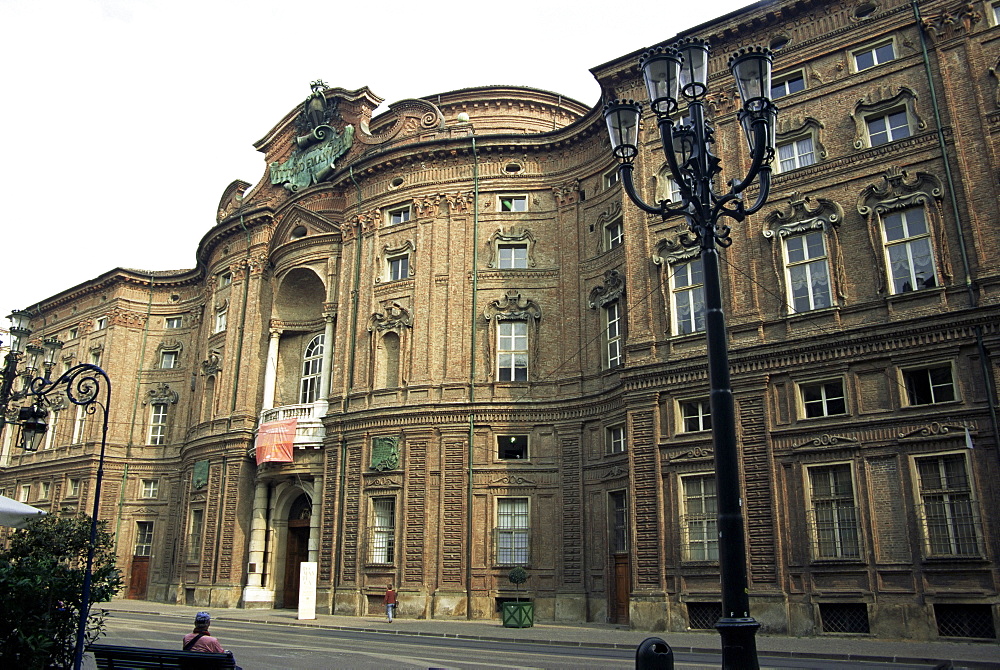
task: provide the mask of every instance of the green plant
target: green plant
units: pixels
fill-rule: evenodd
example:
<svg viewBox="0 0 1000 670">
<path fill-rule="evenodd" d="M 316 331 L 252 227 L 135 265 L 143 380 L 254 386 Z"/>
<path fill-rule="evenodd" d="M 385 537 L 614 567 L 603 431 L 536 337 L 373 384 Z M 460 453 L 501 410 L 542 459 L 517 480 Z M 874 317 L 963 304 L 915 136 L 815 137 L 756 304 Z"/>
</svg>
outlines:
<svg viewBox="0 0 1000 670">
<path fill-rule="evenodd" d="M 31 521 L 26 529 L 13 533 L 6 549 L 0 550 L 0 649 L 0 667 L 38 670 L 71 667 L 79 621 L 84 575 L 89 544 L 91 521 L 87 515 L 69 516 L 48 515 Z M 102 525 L 98 532 L 93 565 L 91 603 L 108 602 L 121 587 L 121 576 L 115 565 L 112 536 L 104 530 Z M 87 620 L 86 643 L 92 643 L 104 630 L 104 613 L 91 610 Z"/>
<path fill-rule="evenodd" d="M 515 585 L 517 602 L 519 602 L 519 588 L 521 584 L 525 583 L 528 578 L 527 572 L 522 566 L 517 566 L 508 571 L 508 580 Z"/>
</svg>

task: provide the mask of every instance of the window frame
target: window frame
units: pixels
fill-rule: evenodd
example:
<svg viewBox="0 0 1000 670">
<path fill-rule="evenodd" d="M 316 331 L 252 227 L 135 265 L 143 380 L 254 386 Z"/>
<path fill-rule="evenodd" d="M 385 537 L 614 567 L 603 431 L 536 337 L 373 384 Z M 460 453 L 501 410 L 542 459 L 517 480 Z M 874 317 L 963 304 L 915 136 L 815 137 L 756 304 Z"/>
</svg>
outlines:
<svg viewBox="0 0 1000 670">
<path fill-rule="evenodd" d="M 826 232 L 823 228 L 816 228 L 781 237 L 781 250 L 784 273 L 787 290 L 786 308 L 789 314 L 800 314 L 836 306 L 835 298 L 832 284 L 833 274 L 830 264 L 831 257 Z M 818 305 L 817 293 L 814 289 L 814 269 L 818 266 L 822 267 L 826 277 L 827 305 Z M 796 268 L 804 268 L 807 275 L 805 296 L 794 295 L 797 282 L 793 277 Z M 811 249 L 807 241 L 815 235 L 823 244 L 823 254 L 818 256 L 809 256 Z M 802 259 L 793 261 L 790 257 L 790 241 L 802 240 Z M 799 297 L 806 297 L 808 301 L 808 309 L 800 309 L 797 303 Z"/>
<path fill-rule="evenodd" d="M 621 423 L 611 426 L 607 426 L 605 430 L 605 450 L 607 454 L 620 454 L 626 452 L 626 441 L 625 424 Z"/>
<path fill-rule="evenodd" d="M 710 396 L 700 396 L 691 398 L 677 399 L 678 434 L 694 434 L 712 431 Z M 699 427 L 695 429 L 689 429 L 689 420 L 696 420 Z M 685 409 L 694 409 L 695 413 L 688 414 Z"/>
<path fill-rule="evenodd" d="M 623 366 L 625 361 L 624 342 L 624 317 L 621 313 L 621 299 L 608 302 L 600 309 L 603 320 L 604 348 L 604 362 L 607 370 Z"/>
<path fill-rule="evenodd" d="M 179 357 L 180 351 L 176 349 L 165 349 L 160 351 L 159 369 L 174 369 L 179 367 Z"/>
<path fill-rule="evenodd" d="M 95 331 L 105 330 L 108 326 L 108 317 L 104 316 L 98 317 L 95 321 Z"/>
<path fill-rule="evenodd" d="M 804 70 L 800 70 L 802 69 L 780 74 L 782 75 L 772 77 L 771 92 L 770 99 L 775 100 L 780 99 L 807 89 L 807 83 Z M 787 86 L 788 82 L 801 80 L 803 86 L 793 91 L 789 91 Z M 775 88 L 779 86 L 784 86 L 786 91 L 780 95 L 775 96 Z"/>
<path fill-rule="evenodd" d="M 170 317 L 165 317 L 164 322 L 164 328 L 173 330 L 174 329 L 181 329 L 183 326 L 183 317 L 179 316 L 174 316 Z"/>
<path fill-rule="evenodd" d="M 863 545 L 862 540 L 861 513 L 857 500 L 858 491 L 854 464 L 849 461 L 812 464 L 803 468 L 804 483 L 807 494 L 807 510 L 809 521 L 813 560 L 818 561 L 840 560 L 857 561 L 862 559 Z M 836 482 L 832 478 L 846 467 L 850 489 L 850 496 L 836 489 Z M 818 477 L 821 472 L 831 475 L 827 479 L 830 484 L 830 494 L 819 497 L 817 491 Z M 828 520 L 821 521 L 817 502 L 824 503 L 823 509 L 831 510 Z M 850 505 L 842 504 L 849 499 Z M 821 528 L 821 522 L 825 527 Z"/>
<path fill-rule="evenodd" d="M 680 498 L 681 521 L 680 526 L 682 563 L 717 563 L 719 558 L 718 521 L 718 494 L 714 473 L 706 472 L 692 472 L 680 476 L 678 490 Z M 688 482 L 700 481 L 700 491 L 694 496 L 689 493 Z M 702 510 L 697 512 L 690 511 L 692 500 L 700 500 Z M 709 481 L 713 484 L 711 493 L 706 493 L 705 483 Z M 692 534 L 692 528 L 697 528 L 696 533 Z M 714 506 L 710 511 L 705 509 Z M 708 505 L 709 500 L 715 501 Z"/>
<path fill-rule="evenodd" d="M 616 167 L 604 173 L 602 177 L 603 190 L 608 190 L 617 186 L 621 183 L 620 173 L 617 166 Z"/>
<path fill-rule="evenodd" d="M 51 482 L 47 481 L 40 482 L 39 495 L 39 500 L 45 501 L 49 499 L 51 495 Z"/>
<path fill-rule="evenodd" d="M 386 282 L 402 281 L 410 278 L 410 252 L 386 256 Z"/>
<path fill-rule="evenodd" d="M 304 348 L 300 371 L 298 404 L 308 404 L 316 402 L 319 398 L 323 372 L 322 368 L 325 348 L 325 334 L 321 333 L 311 338 Z"/>
<path fill-rule="evenodd" d="M 791 138 L 783 139 L 776 142 L 775 151 L 775 159 L 773 163 L 776 174 L 785 174 L 802 168 L 811 166 L 817 163 L 817 154 L 816 139 L 811 132 Z M 791 157 L 795 164 L 786 168 L 783 164 L 787 159 L 781 157 L 781 148 L 789 146 L 793 147 L 793 155 Z M 809 148 L 808 152 L 799 152 L 799 143 L 809 141 Z M 810 162 L 803 162 L 803 156 L 811 156 Z"/>
<path fill-rule="evenodd" d="M 18 502 L 28 502 L 30 499 L 31 484 L 22 484 L 19 489 L 18 496 Z"/>
<path fill-rule="evenodd" d="M 147 444 L 151 446 L 162 446 L 166 444 L 167 440 L 167 434 L 169 410 L 169 404 L 167 401 L 150 403 L 149 426 L 147 434 Z"/>
<path fill-rule="evenodd" d="M 530 438 L 528 434 L 520 433 L 506 433 L 496 435 L 496 443 L 495 460 L 504 462 L 511 461 L 528 461 L 531 455 L 530 446 Z M 508 439 L 512 445 L 516 442 L 522 446 L 516 448 L 517 452 L 523 454 L 519 456 L 515 455 L 504 456 L 505 451 L 501 444 L 504 439 Z M 515 453 L 515 448 L 511 447 L 509 451 L 511 454 Z"/>
<path fill-rule="evenodd" d="M 503 193 L 497 195 L 497 212 L 502 213 L 521 213 L 529 211 L 528 195 L 525 193 L 512 192 L 514 193 Z M 510 199 L 510 208 L 505 208 L 505 199 Z M 519 204 L 524 208 L 518 208 L 517 204 Z"/>
<path fill-rule="evenodd" d="M 139 520 L 136 523 L 136 532 L 133 552 L 133 556 L 146 557 L 151 556 L 153 544 L 154 530 L 155 525 L 153 521 Z"/>
<path fill-rule="evenodd" d="M 495 548 L 494 561 L 496 566 L 526 566 L 530 564 L 531 552 L 531 498 L 527 496 L 499 496 L 495 498 L 494 521 Z M 510 519 L 511 526 L 501 525 L 503 519 Z M 523 502 L 523 510 L 517 505 Z M 504 510 L 504 506 L 510 506 L 510 510 Z M 507 537 L 509 541 L 502 539 Z"/>
<path fill-rule="evenodd" d="M 67 498 L 79 498 L 81 487 L 81 478 L 67 478 Z"/>
<path fill-rule="evenodd" d="M 985 548 L 981 514 L 970 456 L 968 450 L 951 450 L 936 453 L 922 454 L 911 454 L 913 485 L 917 520 L 920 527 L 922 552 L 924 557 L 930 559 L 977 559 L 983 556 Z M 932 536 L 939 528 L 931 529 L 926 500 L 929 495 L 941 496 L 942 501 L 946 534 L 945 538 Z M 925 488 L 921 462 L 936 460 L 939 479 L 944 480 L 945 486 L 937 488 Z M 947 472 L 942 472 L 942 467 L 947 459 L 962 463 L 962 476 L 965 482 L 964 486 L 949 486 Z M 967 508 L 964 521 L 971 533 L 960 539 L 958 530 L 955 512 L 957 503 Z M 959 551 L 957 544 L 960 540 L 972 541 L 972 551 Z M 949 551 L 935 550 L 935 541 L 947 540 Z"/>
<path fill-rule="evenodd" d="M 517 242 L 498 242 L 496 247 L 497 251 L 497 269 L 502 270 L 514 270 L 527 269 L 529 266 L 528 251 L 528 244 Z M 522 254 L 512 253 L 520 250 Z M 513 252 L 509 254 L 504 253 L 508 251 Z"/>
<path fill-rule="evenodd" d="M 228 305 L 225 305 L 216 309 L 213 327 L 213 334 L 221 333 L 226 331 L 228 327 Z"/>
<path fill-rule="evenodd" d="M 141 499 L 158 499 L 159 487 L 159 478 L 152 478 L 150 479 L 144 479 L 140 480 L 139 497 Z"/>
<path fill-rule="evenodd" d="M 413 218 L 413 208 L 411 204 L 405 205 L 398 205 L 386 208 L 385 213 L 385 226 L 398 226 L 410 222 Z"/>
<path fill-rule="evenodd" d="M 193 507 L 189 509 L 186 539 L 187 540 L 186 555 L 187 564 L 200 563 L 203 544 L 205 513 L 205 507 Z"/>
<path fill-rule="evenodd" d="M 503 319 L 496 322 L 496 381 L 507 383 L 526 383 L 529 379 L 530 353 L 530 335 L 527 321 L 516 319 Z M 515 326 L 519 326 L 518 330 L 524 330 L 520 332 L 507 334 L 503 332 L 509 328 L 513 330 Z M 522 341 L 524 348 L 513 348 Z M 508 372 L 509 378 L 504 379 L 504 371 Z M 504 344 L 509 344 L 509 348 L 504 348 Z M 523 379 L 519 373 L 523 369 Z M 523 365 L 518 364 L 523 360 Z"/>
<path fill-rule="evenodd" d="M 218 278 L 218 283 L 220 289 L 228 287 L 232 285 L 233 279 L 233 275 L 232 271 L 226 270 L 219 273 Z"/>
<path fill-rule="evenodd" d="M 917 206 L 896 210 L 882 214 L 879 219 L 879 230 L 883 246 L 883 262 L 885 263 L 887 284 L 891 295 L 900 295 L 941 287 L 936 255 L 934 251 L 935 243 L 925 207 Z M 910 289 L 906 289 L 907 284 L 904 280 L 902 288 L 898 287 L 894 273 L 894 262 L 891 256 L 892 252 L 897 247 L 905 250 Z M 926 253 L 930 260 L 929 264 L 933 277 L 933 285 L 927 285 L 927 279 L 921 281 L 916 272 L 917 266 L 914 260 L 920 244 L 926 245 Z M 897 216 L 900 216 L 900 229 L 902 236 L 891 241 L 888 237 L 887 222 Z M 924 233 L 910 234 L 911 223 L 907 214 L 920 211 Z"/>
<path fill-rule="evenodd" d="M 908 366 L 900 368 L 900 387 L 903 391 L 903 407 L 924 407 L 959 402 L 961 399 L 953 362 L 946 361 L 937 363 L 931 363 L 918 366 Z M 911 383 L 912 376 L 921 373 L 927 373 L 927 389 L 932 399 L 927 402 L 914 402 L 914 395 Z M 932 375 L 934 370 L 948 370 L 949 380 L 947 386 L 951 389 L 951 398 L 936 400 L 935 388 L 944 388 L 945 384 L 937 383 L 936 385 Z M 923 380 L 914 380 L 914 382 Z"/>
<path fill-rule="evenodd" d="M 704 332 L 706 327 L 705 321 L 707 310 L 705 303 L 705 290 L 703 270 L 703 264 L 700 257 L 695 257 L 670 264 L 671 321 L 674 335 L 681 336 Z M 681 309 L 678 302 L 680 295 L 686 295 L 689 304 L 683 309 L 690 312 L 689 317 L 681 322 Z M 687 283 L 682 286 L 678 286 L 677 279 L 681 267 L 686 268 L 685 274 Z M 697 310 L 699 294 L 701 309 Z M 699 279 L 697 282 L 693 281 L 696 275 Z"/>
<path fill-rule="evenodd" d="M 874 148 L 911 137 L 914 133 L 910 116 L 908 109 L 904 106 L 875 111 L 863 116 L 869 148 Z M 872 124 L 879 121 L 884 122 L 885 129 L 873 133 Z M 892 125 L 892 120 L 901 116 L 905 121 L 905 126 Z M 874 135 L 885 135 L 886 139 L 875 143 Z M 901 128 L 905 128 L 905 134 L 901 134 Z"/>
<path fill-rule="evenodd" d="M 806 420 L 827 418 L 837 416 L 844 416 L 850 414 L 847 399 L 847 388 L 843 377 L 830 377 L 797 383 L 800 418 Z M 806 400 L 807 389 L 819 388 L 820 397 L 818 400 Z M 828 396 L 828 386 L 835 383 L 839 384 L 841 396 Z M 843 406 L 843 412 L 830 412 L 830 404 L 835 402 L 839 400 Z M 822 407 L 822 414 L 809 415 L 810 407 Z"/>
<path fill-rule="evenodd" d="M 397 524 L 396 517 L 398 510 L 396 496 L 374 496 L 370 499 L 370 524 L 367 560 L 368 564 L 377 565 L 395 565 L 396 535 Z"/>
<path fill-rule="evenodd" d="M 623 216 L 618 216 L 607 223 L 604 227 L 604 235 L 605 249 L 609 251 L 622 246 L 624 242 L 624 233 Z"/>
<path fill-rule="evenodd" d="M 864 45 L 851 51 L 851 63 L 855 73 L 860 73 L 896 60 L 898 60 L 897 49 L 894 38 L 890 37 L 877 40 Z M 888 59 L 881 60 L 877 53 L 886 46 L 890 47 L 891 55 Z M 867 55 L 870 54 L 872 63 L 863 67 L 862 68 L 857 58 L 861 55 Z"/>
</svg>

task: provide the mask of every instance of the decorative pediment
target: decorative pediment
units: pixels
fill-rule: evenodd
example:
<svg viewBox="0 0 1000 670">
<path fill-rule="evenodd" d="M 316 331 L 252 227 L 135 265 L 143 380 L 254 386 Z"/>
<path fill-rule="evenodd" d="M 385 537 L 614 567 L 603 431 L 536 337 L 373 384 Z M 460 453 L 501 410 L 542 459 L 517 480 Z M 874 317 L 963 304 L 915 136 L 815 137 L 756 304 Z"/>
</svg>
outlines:
<svg viewBox="0 0 1000 670">
<path fill-rule="evenodd" d="M 244 195 L 250 184 L 241 180 L 235 180 L 225 189 L 219 203 L 217 214 L 217 222 L 220 222 L 237 212 L 242 205 Z"/>
<path fill-rule="evenodd" d="M 146 396 L 143 401 L 142 405 L 153 404 L 176 404 L 179 399 L 179 394 L 171 390 L 168 384 L 164 383 L 160 383 L 156 388 L 148 391 Z"/>
<path fill-rule="evenodd" d="M 382 303 L 383 311 L 374 313 L 369 317 L 368 326 L 368 332 L 393 330 L 398 331 L 404 328 L 412 328 L 413 323 L 412 316 L 409 311 L 397 302 L 389 300 Z"/>
<path fill-rule="evenodd" d="M 604 276 L 604 282 L 591 290 L 589 296 L 589 305 L 591 309 L 604 306 L 610 303 L 618 300 L 624 295 L 625 289 L 624 279 L 619 271 L 613 269 L 606 272 Z"/>
<path fill-rule="evenodd" d="M 788 200 L 787 204 L 780 209 L 775 209 L 764 218 L 767 225 L 762 234 L 769 239 L 776 237 L 782 238 L 809 230 L 820 229 L 828 230 L 832 226 L 838 226 L 843 219 L 843 208 L 837 203 L 828 199 L 803 196 L 797 192 L 793 192 Z"/>
<path fill-rule="evenodd" d="M 669 265 L 694 259 L 698 257 L 700 253 L 699 238 L 683 223 L 677 226 L 674 232 L 670 237 L 662 239 L 655 245 L 651 261 L 656 265 Z"/>
<path fill-rule="evenodd" d="M 900 439 L 919 437 L 933 437 L 946 436 L 955 431 L 961 432 L 963 436 L 968 427 L 961 424 L 946 424 L 938 422 L 932 422 L 926 425 L 898 435 Z"/>
<path fill-rule="evenodd" d="M 801 443 L 792 445 L 792 449 L 813 448 L 822 447 L 841 446 L 848 444 L 855 444 L 859 442 L 856 438 L 826 434 Z"/>
<path fill-rule="evenodd" d="M 822 141 L 822 137 L 825 126 L 819 121 L 812 117 L 790 117 L 783 114 L 779 116 L 776 131 L 776 138 L 778 142 L 793 140 L 799 137 L 811 136 L 813 140 L 814 150 L 819 159 L 826 159 L 828 154 Z"/>
<path fill-rule="evenodd" d="M 679 452 L 668 459 L 671 462 L 687 460 L 699 460 L 710 459 L 714 457 L 714 449 L 710 447 L 694 447 L 694 448 L 684 451 Z"/>
<path fill-rule="evenodd" d="M 494 487 L 509 487 L 513 486 L 524 487 L 528 486 L 532 487 L 535 486 L 535 482 L 524 477 L 512 474 L 508 474 L 493 480 L 489 483 L 489 486 Z"/>
<path fill-rule="evenodd" d="M 157 352 L 170 351 L 179 352 L 183 350 L 183 344 L 179 340 L 173 339 L 168 339 L 161 341 L 157 348 Z"/>
<path fill-rule="evenodd" d="M 156 516 L 160 513 L 156 510 L 151 508 L 145 507 L 140 507 L 131 511 L 132 516 Z"/>
<path fill-rule="evenodd" d="M 922 27 L 931 40 L 946 39 L 957 36 L 963 33 L 969 34 L 974 26 L 982 21 L 983 17 L 974 4 L 969 2 L 961 2 L 937 14 L 922 17 Z"/>
<path fill-rule="evenodd" d="M 511 244 L 524 243 L 527 248 L 527 261 L 528 267 L 536 267 L 536 262 L 534 256 L 535 237 L 530 229 L 515 226 L 508 229 L 500 228 L 492 234 L 486 246 L 489 256 L 487 267 L 494 268 L 498 265 L 499 246 L 503 244 Z"/>
<path fill-rule="evenodd" d="M 361 126 L 362 132 L 358 134 L 357 138 L 362 144 L 377 145 L 388 142 L 396 138 L 428 131 L 445 130 L 445 118 L 439 108 L 431 101 L 419 99 L 405 99 L 390 104 L 387 112 L 376 119 L 377 125 L 374 129 L 369 130 L 368 122 L 362 121 Z"/>
<path fill-rule="evenodd" d="M 609 223 L 622 216 L 622 203 L 619 201 L 612 202 L 608 208 L 600 213 L 597 218 L 597 225 L 601 230 Z"/>
<path fill-rule="evenodd" d="M 367 489 L 376 488 L 401 488 L 402 484 L 400 478 L 391 476 L 374 476 L 376 477 L 366 478 L 365 483 Z"/>
<path fill-rule="evenodd" d="M 272 237 L 272 248 L 293 240 L 320 234 L 339 233 L 343 232 L 340 225 L 316 212 L 303 207 L 299 204 L 295 204 L 276 218 L 276 224 L 275 231 Z"/>
<path fill-rule="evenodd" d="M 541 319 L 541 310 L 535 301 L 523 297 L 515 288 L 507 291 L 503 298 L 489 302 L 484 311 L 484 317 L 490 321 L 518 320 L 535 321 Z"/>
<path fill-rule="evenodd" d="M 867 216 L 873 213 L 880 215 L 892 211 L 915 206 L 931 206 L 934 200 L 940 200 L 943 196 L 943 189 L 940 179 L 931 174 L 923 172 L 912 173 L 893 165 L 882 175 L 881 180 L 866 186 L 857 200 L 857 209 L 860 214 Z"/>
<path fill-rule="evenodd" d="M 617 479 L 629 476 L 628 469 L 618 465 L 616 465 L 609 469 L 601 478 L 601 480 Z"/>
</svg>

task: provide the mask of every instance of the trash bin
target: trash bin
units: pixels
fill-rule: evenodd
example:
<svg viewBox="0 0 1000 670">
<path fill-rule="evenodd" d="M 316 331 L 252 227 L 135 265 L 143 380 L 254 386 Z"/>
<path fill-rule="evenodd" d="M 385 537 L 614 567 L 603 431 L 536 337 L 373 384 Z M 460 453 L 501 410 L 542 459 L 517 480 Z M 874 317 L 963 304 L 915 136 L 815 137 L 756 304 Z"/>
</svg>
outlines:
<svg viewBox="0 0 1000 670">
<path fill-rule="evenodd" d="M 657 637 L 651 637 L 644 640 L 637 648 L 635 670 L 674 670 L 674 661 L 672 649 L 665 641 Z"/>
</svg>

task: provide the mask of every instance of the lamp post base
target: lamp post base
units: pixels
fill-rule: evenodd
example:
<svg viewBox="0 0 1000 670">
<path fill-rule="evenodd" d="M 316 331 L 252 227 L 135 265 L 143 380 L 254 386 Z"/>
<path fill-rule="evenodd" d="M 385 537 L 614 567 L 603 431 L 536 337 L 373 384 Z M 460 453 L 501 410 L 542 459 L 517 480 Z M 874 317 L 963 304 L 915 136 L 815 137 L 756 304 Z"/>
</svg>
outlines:
<svg viewBox="0 0 1000 670">
<path fill-rule="evenodd" d="M 720 633 L 722 644 L 722 669 L 727 670 L 759 670 L 755 638 L 756 632 L 761 625 L 751 617 L 740 618 L 734 617 L 723 617 L 714 626 Z"/>
</svg>

